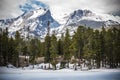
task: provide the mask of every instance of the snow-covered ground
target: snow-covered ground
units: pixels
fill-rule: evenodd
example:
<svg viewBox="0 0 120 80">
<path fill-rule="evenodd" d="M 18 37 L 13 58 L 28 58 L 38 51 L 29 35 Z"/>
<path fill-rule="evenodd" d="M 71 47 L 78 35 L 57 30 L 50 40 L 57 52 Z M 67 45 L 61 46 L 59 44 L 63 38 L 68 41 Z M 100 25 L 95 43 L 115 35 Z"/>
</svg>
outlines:
<svg viewBox="0 0 120 80">
<path fill-rule="evenodd" d="M 10 68 L 4 67 L 0 67 L 0 80 L 120 80 L 120 69 L 94 69 L 87 71 L 82 71 L 80 70 L 74 71 L 74 69 L 68 69 L 52 70 L 47 70 L 39 69 L 35 68 L 35 69 L 30 68 L 30 65 L 28 69 L 28 67 L 23 69 L 21 68 L 14 68 L 16 67 Z"/>
<path fill-rule="evenodd" d="M 104 69 L 106 68 L 100 69 L 96 69 L 86 70 L 82 70 L 82 71 L 79 69 L 77 70 L 65 68 L 65 69 L 52 70 L 48 70 L 33 68 L 35 69 L 29 68 L 10 68 L 4 67 L 0 67 L 0 74 L 8 74 L 21 73 L 29 73 L 34 72 L 32 73 L 36 72 L 35 73 L 41 72 L 39 73 L 44 72 L 44 73 L 51 72 L 74 72 L 72 73 L 77 72 L 81 72 L 79 73 L 84 72 L 120 72 L 120 69 Z"/>
</svg>

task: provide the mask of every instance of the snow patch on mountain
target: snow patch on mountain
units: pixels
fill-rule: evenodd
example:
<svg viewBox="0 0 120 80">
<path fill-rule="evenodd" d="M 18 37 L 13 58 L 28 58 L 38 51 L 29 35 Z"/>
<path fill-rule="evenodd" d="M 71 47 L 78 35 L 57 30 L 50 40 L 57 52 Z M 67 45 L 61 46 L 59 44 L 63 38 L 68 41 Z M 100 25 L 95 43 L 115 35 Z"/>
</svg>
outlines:
<svg viewBox="0 0 120 80">
<path fill-rule="evenodd" d="M 22 16 L 12 23 L 13 24 L 9 27 L 8 31 L 9 29 L 10 35 L 14 35 L 16 31 L 19 31 L 21 33 L 22 37 L 26 37 L 28 36 L 27 33 L 29 33 L 29 36 L 32 37 L 38 37 L 43 38 L 45 35 L 47 31 L 47 23 L 49 20 L 51 24 L 50 25 L 51 28 L 54 28 L 59 26 L 59 23 L 53 19 L 49 10 L 46 10 L 41 8 L 33 11 L 28 12 L 24 15 Z M 28 30 L 29 27 L 29 32 Z"/>
<path fill-rule="evenodd" d="M 98 29 L 102 27 L 111 27 L 111 26 L 115 27 L 113 26 L 117 27 L 115 26 L 119 27 L 120 23 L 120 18 L 119 16 L 115 16 L 107 14 L 102 14 L 93 12 L 89 10 L 84 10 L 78 9 L 80 10 L 77 10 L 68 15 L 67 14 L 64 18 L 64 20 L 66 23 L 61 25 L 60 27 L 56 28 L 55 32 L 56 32 L 58 38 L 60 38 L 62 33 L 63 35 L 66 31 L 66 29 L 69 29 L 69 32 L 71 36 L 75 33 L 73 32 L 76 31 L 78 27 L 79 26 L 83 26 L 90 27 L 96 29 Z"/>
<path fill-rule="evenodd" d="M 68 19 L 65 25 L 68 26 L 79 26 L 79 25 L 95 28 L 99 28 L 103 26 L 105 27 L 113 25 L 119 25 L 120 23 L 120 17 L 118 17 L 106 14 L 101 14 L 93 13 L 92 11 L 88 10 L 83 10 L 79 9 L 81 10 L 77 10 L 72 13 L 68 16 Z"/>
</svg>

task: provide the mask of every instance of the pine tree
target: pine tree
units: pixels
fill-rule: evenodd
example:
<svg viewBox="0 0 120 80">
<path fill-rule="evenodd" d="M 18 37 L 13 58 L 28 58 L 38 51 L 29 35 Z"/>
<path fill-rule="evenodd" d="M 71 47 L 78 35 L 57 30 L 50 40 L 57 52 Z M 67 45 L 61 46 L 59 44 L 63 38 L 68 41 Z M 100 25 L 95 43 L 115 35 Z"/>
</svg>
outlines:
<svg viewBox="0 0 120 80">
<path fill-rule="evenodd" d="M 56 59 L 58 53 L 57 46 L 57 39 L 54 34 L 51 36 L 51 43 L 50 50 L 51 56 L 50 54 L 51 61 L 55 68 L 56 71 L 56 62 L 57 64 Z"/>
<path fill-rule="evenodd" d="M 51 55 L 50 52 L 50 45 L 51 47 L 50 42 L 51 38 L 50 37 L 50 21 L 48 21 L 47 26 L 47 34 L 45 38 L 45 62 L 48 62 L 49 64 L 49 70 L 50 68 L 50 60 L 51 62 L 50 55 Z"/>
<path fill-rule="evenodd" d="M 76 35 L 73 35 L 71 42 L 70 49 L 71 54 L 76 58 L 79 56 L 75 53 L 77 53 L 77 48 L 76 44 L 77 46 Z M 75 33 L 75 32 L 74 31 L 74 33 Z"/>
<path fill-rule="evenodd" d="M 68 69 L 69 67 L 69 61 L 71 57 L 70 54 L 70 48 L 71 38 L 70 40 L 69 30 L 67 28 L 64 41 L 64 47 L 63 45 L 64 49 L 64 54 L 63 55 L 65 60 L 68 64 Z"/>
<path fill-rule="evenodd" d="M 38 39 L 31 39 L 30 44 L 29 48 L 30 46 L 30 58 L 33 65 L 33 67 L 34 69 L 35 59 L 40 56 L 40 43 Z"/>
<path fill-rule="evenodd" d="M 116 41 L 117 45 L 116 43 L 117 47 L 116 45 L 117 48 L 117 51 L 115 57 L 116 55 L 116 66 L 120 68 L 119 63 L 120 65 L 120 49 L 119 51 L 120 47 L 120 29 L 117 30 L 117 34 L 116 38 L 117 36 Z"/>
<path fill-rule="evenodd" d="M 21 66 L 24 67 L 26 64 L 28 67 L 29 63 L 29 59 L 26 57 L 30 56 L 30 46 L 28 46 L 28 41 L 24 41 L 21 43 L 25 45 L 22 45 L 21 53 L 23 53 L 21 55 L 25 56 L 25 60 L 22 64 Z M 30 44 L 29 43 L 29 45 L 30 45 Z M 25 63 L 24 64 L 24 62 L 25 62 Z"/>
<path fill-rule="evenodd" d="M 84 44 L 83 52 L 84 52 L 84 55 L 83 55 L 85 59 L 88 60 L 89 62 L 91 62 L 91 59 L 94 59 L 94 54 L 96 53 L 94 52 L 93 47 L 94 46 L 94 42 L 93 41 L 94 41 L 94 38 L 93 38 L 93 29 L 88 28 L 86 31 L 85 36 L 87 37 L 85 38 L 86 40 L 85 40 L 85 44 Z M 90 64 L 91 64 L 91 63 Z"/>
<path fill-rule="evenodd" d="M 112 55 L 113 59 L 112 64 L 112 68 L 116 68 L 118 65 L 117 61 L 118 59 L 119 53 L 120 55 L 119 50 L 119 43 L 120 41 L 118 41 L 119 39 L 119 34 L 118 36 L 119 30 L 118 29 L 114 27 L 112 30 L 112 35 L 113 33 L 112 37 L 113 43 L 112 42 L 113 46 L 113 52 L 112 50 L 113 57 Z"/>
<path fill-rule="evenodd" d="M 9 44 L 8 48 L 9 47 L 8 53 L 9 51 L 8 58 L 9 63 L 13 64 L 14 66 L 15 64 L 16 59 L 15 56 L 16 52 L 15 47 L 15 40 L 11 37 L 9 40 L 8 46 Z"/>
<path fill-rule="evenodd" d="M 46 56 L 46 55 L 45 51 L 46 53 L 45 48 L 45 42 L 41 42 L 41 53 L 40 51 L 41 55 L 42 56 Z"/>
<path fill-rule="evenodd" d="M 3 61 L 3 65 L 7 65 L 8 61 L 8 45 L 7 45 L 9 40 L 8 35 L 8 29 L 6 28 L 3 32 L 2 45 L 2 49 Z"/>
<path fill-rule="evenodd" d="M 36 44 L 34 39 L 31 39 L 29 47 L 30 49 L 30 60 L 33 65 L 33 67 L 34 69 L 36 55 Z"/>
<path fill-rule="evenodd" d="M 106 51 L 108 66 L 109 64 L 111 69 L 113 66 L 112 65 L 113 59 L 112 55 L 113 57 L 113 52 L 112 54 L 113 50 L 113 41 L 112 36 L 113 38 L 112 34 L 113 36 L 112 31 L 113 30 L 109 29 L 106 34 L 106 42 L 107 40 L 106 45 L 107 48 Z"/>
<path fill-rule="evenodd" d="M 21 54 L 22 44 L 21 45 L 22 40 L 20 36 L 20 33 L 17 31 L 15 35 L 15 43 L 16 47 L 15 48 L 16 52 L 15 56 L 16 60 L 16 67 L 17 67 L 21 66 L 19 64 L 19 55 Z"/>
<path fill-rule="evenodd" d="M 97 30 L 95 30 L 94 35 L 95 45 L 94 49 L 96 56 L 97 69 L 98 68 L 100 68 L 101 55 L 101 45 L 100 36 L 100 32 Z"/>
<path fill-rule="evenodd" d="M 3 36 L 2 34 L 3 32 L 1 27 L 0 30 L 0 66 L 4 65 L 3 64 L 2 59 L 3 61 L 3 57 L 2 46 L 2 42 L 3 44 L 2 40 Z"/>
<path fill-rule="evenodd" d="M 105 39 L 106 31 L 104 27 L 102 27 L 102 31 L 100 33 L 100 40 L 101 44 L 100 42 L 101 46 L 101 57 L 102 67 L 105 67 L 106 57 L 105 52 L 106 54 L 106 45 L 105 47 L 106 43 L 105 45 L 106 41 Z"/>
<path fill-rule="evenodd" d="M 79 26 L 74 36 L 75 38 L 76 47 L 77 51 L 76 53 L 77 57 L 79 60 L 79 67 L 80 65 L 82 60 L 83 54 L 84 41 L 85 39 L 84 38 L 84 34 L 85 28 L 83 26 Z"/>
<path fill-rule="evenodd" d="M 76 66 L 77 60 L 76 61 L 77 56 L 76 53 L 77 53 L 76 40 L 74 36 L 73 34 L 73 37 L 71 41 L 70 50 L 71 57 L 72 56 L 76 59 L 72 60 L 72 63 L 74 63 L 74 69 L 77 70 L 77 64 Z"/>
<path fill-rule="evenodd" d="M 63 42 L 60 38 L 58 41 L 58 55 L 63 55 Z"/>
<path fill-rule="evenodd" d="M 50 38 L 51 40 L 50 36 L 46 36 L 45 39 L 45 62 L 50 62 Z"/>
</svg>

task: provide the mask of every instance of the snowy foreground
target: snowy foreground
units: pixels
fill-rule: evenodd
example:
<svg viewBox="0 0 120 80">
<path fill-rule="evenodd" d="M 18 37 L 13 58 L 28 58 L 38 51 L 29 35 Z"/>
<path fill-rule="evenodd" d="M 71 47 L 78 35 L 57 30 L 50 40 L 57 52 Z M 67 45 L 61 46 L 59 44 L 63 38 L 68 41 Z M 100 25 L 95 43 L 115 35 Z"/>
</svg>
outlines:
<svg viewBox="0 0 120 80">
<path fill-rule="evenodd" d="M 40 69 L 34 68 L 36 69 L 24 68 L 26 69 L 18 68 L 14 68 L 0 67 L 0 80 L 120 80 L 120 69 L 95 69 L 87 71 L 83 71 L 79 70 L 75 71 L 72 69 L 68 69 L 52 70 L 46 70 Z"/>
</svg>

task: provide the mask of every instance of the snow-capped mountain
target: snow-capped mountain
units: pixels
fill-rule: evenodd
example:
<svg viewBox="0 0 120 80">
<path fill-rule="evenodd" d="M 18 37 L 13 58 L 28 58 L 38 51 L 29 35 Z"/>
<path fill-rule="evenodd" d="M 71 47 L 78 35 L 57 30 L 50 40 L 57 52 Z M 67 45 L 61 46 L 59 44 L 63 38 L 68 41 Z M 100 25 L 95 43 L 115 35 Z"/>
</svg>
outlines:
<svg viewBox="0 0 120 80">
<path fill-rule="evenodd" d="M 64 16 L 64 18 L 60 16 L 56 16 L 62 18 L 61 21 L 64 23 L 60 24 L 59 22 L 56 22 L 60 20 L 56 20 L 51 16 L 51 13 L 48 5 L 45 4 L 37 0 L 26 0 L 28 1 L 24 4 L 19 6 L 19 8 L 22 12 L 23 10 L 23 14 L 15 18 L 9 19 L 0 20 L 0 27 L 4 28 L 7 27 L 8 27 L 9 34 L 10 36 L 14 36 L 17 30 L 18 31 L 19 31 L 22 37 L 26 38 L 29 34 L 30 37 L 33 37 L 44 38 L 47 32 L 47 24 L 49 20 L 50 22 L 50 26 L 51 30 L 50 32 L 52 35 L 52 32 L 56 33 L 56 34 L 59 38 L 61 35 L 61 33 L 65 33 L 66 29 L 68 28 L 70 32 L 71 36 L 75 30 L 76 30 L 78 26 L 82 25 L 83 26 L 94 28 L 101 28 L 102 26 L 106 27 L 120 25 L 120 17 L 107 14 L 100 14 L 93 12 L 89 10 L 81 10 L 81 9 L 73 11 L 71 14 L 67 15 Z M 60 13 L 62 13 L 61 11 Z"/>
<path fill-rule="evenodd" d="M 69 28 L 69 30 L 71 37 L 74 33 L 74 31 L 76 31 L 78 27 L 79 26 L 83 26 L 90 27 L 96 29 L 98 29 L 102 27 L 107 27 L 105 28 L 113 26 L 111 27 L 117 27 L 115 26 L 119 27 L 120 25 L 120 17 L 107 14 L 101 14 L 95 13 L 89 10 L 84 10 L 78 9 L 80 10 L 77 10 L 72 13 L 71 14 L 64 17 L 66 21 L 66 23 L 57 28 L 56 31 L 57 37 L 60 37 L 62 33 L 65 33 L 67 28 L 68 30 Z"/>
<path fill-rule="evenodd" d="M 81 10 L 77 10 L 70 14 L 68 17 L 67 21 L 65 25 L 68 26 L 77 26 L 81 25 L 94 28 L 99 28 L 103 26 L 106 27 L 110 26 L 119 25 L 119 22 L 112 17 L 116 17 L 115 16 L 109 15 L 105 14 L 107 15 L 102 15 L 91 12 L 93 11 L 87 10 L 83 10 L 79 9 Z"/>
<path fill-rule="evenodd" d="M 54 28 L 59 26 L 59 23 L 57 22 L 53 19 L 49 10 L 47 10 L 40 8 L 42 9 L 38 9 L 33 11 L 28 12 L 21 16 L 10 25 L 10 27 L 8 27 L 8 28 L 10 35 L 14 35 L 16 31 L 19 31 L 23 37 L 26 37 L 28 32 L 28 26 L 29 28 L 29 34 L 31 37 L 38 36 L 42 38 L 46 33 L 47 23 L 49 20 L 51 24 L 50 25 L 51 28 Z"/>
<path fill-rule="evenodd" d="M 60 25 L 56 20 L 55 21 L 51 15 L 51 13 L 48 7 L 46 7 L 43 3 L 39 2 L 39 3 L 33 0 L 29 0 L 26 4 L 22 6 L 21 4 L 20 8 L 23 12 L 24 10 L 24 13 L 16 18 L 15 19 L 1 20 L 0 22 L 2 27 L 3 26 L 7 26 L 8 28 L 9 34 L 10 36 L 14 36 L 16 31 L 19 31 L 21 35 L 21 36 L 26 38 L 28 35 L 28 31 L 29 33 L 30 38 L 31 37 L 38 37 L 43 38 L 45 36 L 47 27 L 47 22 L 50 21 L 50 26 L 51 28 L 55 28 L 59 26 Z M 28 30 L 29 27 L 29 31 Z"/>
</svg>

